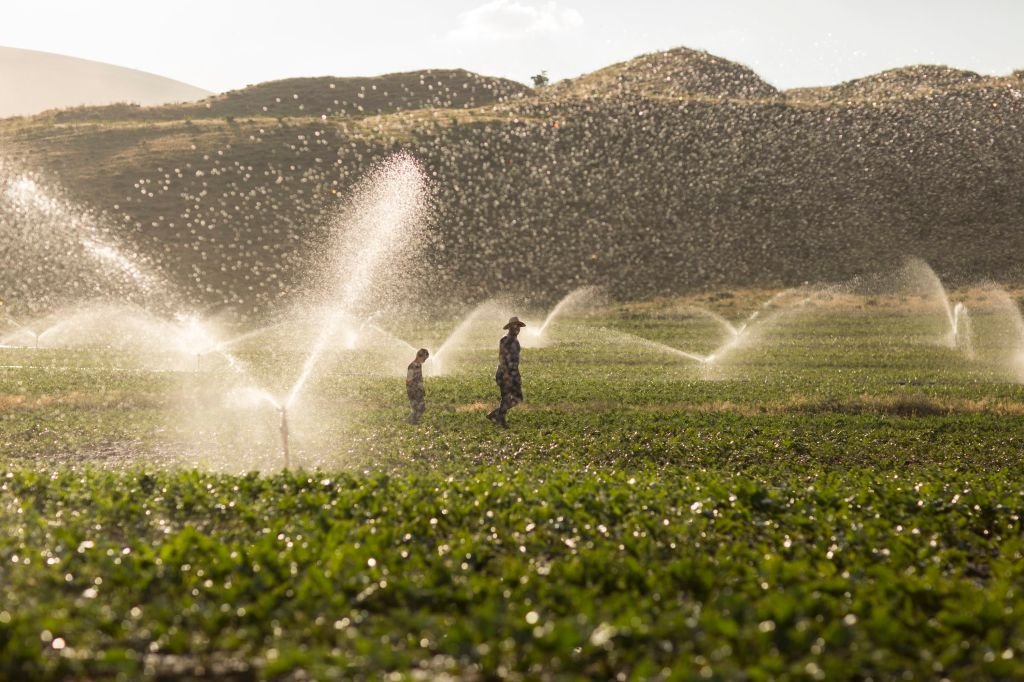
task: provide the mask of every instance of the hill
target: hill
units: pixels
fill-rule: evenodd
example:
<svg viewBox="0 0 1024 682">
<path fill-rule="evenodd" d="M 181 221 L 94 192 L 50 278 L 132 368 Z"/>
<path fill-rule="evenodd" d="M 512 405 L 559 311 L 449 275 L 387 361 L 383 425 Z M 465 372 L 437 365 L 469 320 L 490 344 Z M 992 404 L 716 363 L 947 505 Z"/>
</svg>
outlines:
<svg viewBox="0 0 1024 682">
<path fill-rule="evenodd" d="M 780 94 L 775 88 L 761 79 L 747 67 L 704 52 L 683 48 L 647 54 L 625 62 L 613 65 L 575 79 L 559 82 L 547 91 L 561 97 L 571 96 L 584 97 L 633 96 L 648 97 L 734 99 L 759 99 L 776 97 Z"/>
<path fill-rule="evenodd" d="M 84 105 L 100 105 L 118 102 L 130 102 L 143 105 L 150 105 L 197 100 L 209 96 L 209 92 L 184 83 L 145 72 L 98 62 L 49 53 L 5 47 L 0 47 L 0 117 L 32 115 L 46 110 Z"/>
<path fill-rule="evenodd" d="M 527 86 L 506 79 L 486 77 L 463 70 L 423 70 L 372 77 L 339 78 L 335 77 L 295 78 L 263 83 L 213 96 L 191 104 L 176 104 L 160 107 L 136 107 L 117 105 L 104 108 L 91 107 L 54 112 L 53 120 L 61 124 L 97 120 L 176 121 L 200 118 L 362 116 L 430 108 L 445 109 L 473 108 L 524 96 L 532 91 Z"/>
<path fill-rule="evenodd" d="M 985 78 L 974 72 L 937 65 L 918 65 L 887 70 L 867 77 L 852 80 L 832 87 L 800 88 L 787 91 L 785 95 L 794 100 L 872 101 L 876 102 L 897 99 L 917 98 L 937 95 L 997 81 L 997 79 Z"/>
<path fill-rule="evenodd" d="M 436 303 L 511 293 L 547 301 L 580 284 L 605 284 L 622 298 L 731 286 L 777 286 L 839 280 L 878 272 L 912 254 L 928 260 L 944 278 L 965 282 L 986 278 L 1024 283 L 1017 254 L 1024 249 L 1024 171 L 1023 84 L 1019 78 L 974 78 L 963 72 L 909 69 L 827 89 L 812 99 L 776 92 L 743 67 L 697 51 L 675 50 L 625 63 L 530 93 L 515 89 L 471 108 L 469 99 L 407 100 L 379 114 L 347 110 L 324 113 L 309 94 L 293 99 L 291 115 L 194 116 L 195 105 L 62 112 L 0 123 L 0 140 L 17 166 L 39 170 L 66 187 L 70 196 L 102 214 L 119 237 L 131 243 L 201 301 L 261 310 L 287 300 L 292 287 L 301 282 L 330 222 L 355 184 L 374 164 L 403 149 L 419 159 L 435 190 L 435 221 L 420 260 L 424 297 Z M 285 82 L 250 88 L 235 96 L 261 103 L 299 86 Z M 383 79 L 355 92 L 393 92 Z M 302 79 L 315 91 L 329 81 Z"/>
</svg>

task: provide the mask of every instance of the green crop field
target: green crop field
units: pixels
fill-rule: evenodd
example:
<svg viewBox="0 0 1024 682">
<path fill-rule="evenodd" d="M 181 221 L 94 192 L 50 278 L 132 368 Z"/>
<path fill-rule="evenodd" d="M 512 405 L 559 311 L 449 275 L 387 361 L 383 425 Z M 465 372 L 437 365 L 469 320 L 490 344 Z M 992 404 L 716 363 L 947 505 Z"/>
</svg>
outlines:
<svg viewBox="0 0 1024 682">
<path fill-rule="evenodd" d="M 509 413 L 510 430 L 495 429 L 484 416 L 497 401 L 493 369 L 502 318 L 477 317 L 455 350 L 427 361 L 427 412 L 420 426 L 405 424 L 404 368 L 415 352 L 396 342 L 339 343 L 325 355 L 289 414 L 289 469 L 283 470 L 279 416 L 252 389 L 283 397 L 301 369 L 316 330 L 283 325 L 233 347 L 237 371 L 221 356 L 138 352 L 119 347 L 0 348 L 0 678 L 429 679 L 1018 679 L 1024 677 L 1024 392 L 1020 329 L 980 293 L 972 305 L 970 344 L 953 344 L 943 310 L 917 297 L 817 299 L 754 317 L 732 348 L 705 365 L 678 354 L 710 355 L 730 335 L 722 323 L 675 301 L 614 305 L 555 321 L 542 344 L 524 339 L 522 366 L 526 402 Z M 381 320 L 377 326 L 433 351 L 459 320 Z M 763 296 L 715 299 L 714 309 L 738 328 Z M 544 316 L 521 315 L 536 329 Z"/>
</svg>

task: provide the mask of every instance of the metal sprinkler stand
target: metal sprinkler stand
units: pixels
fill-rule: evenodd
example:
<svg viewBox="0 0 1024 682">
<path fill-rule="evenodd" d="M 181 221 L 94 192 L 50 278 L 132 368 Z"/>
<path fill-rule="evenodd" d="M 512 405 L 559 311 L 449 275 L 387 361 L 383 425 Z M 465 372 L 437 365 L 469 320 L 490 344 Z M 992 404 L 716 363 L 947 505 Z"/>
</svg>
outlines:
<svg viewBox="0 0 1024 682">
<path fill-rule="evenodd" d="M 281 406 L 279 410 L 281 414 L 281 420 L 279 430 L 281 436 L 282 450 L 284 461 L 284 468 L 289 469 L 289 443 L 288 441 L 289 431 L 286 406 Z"/>
</svg>

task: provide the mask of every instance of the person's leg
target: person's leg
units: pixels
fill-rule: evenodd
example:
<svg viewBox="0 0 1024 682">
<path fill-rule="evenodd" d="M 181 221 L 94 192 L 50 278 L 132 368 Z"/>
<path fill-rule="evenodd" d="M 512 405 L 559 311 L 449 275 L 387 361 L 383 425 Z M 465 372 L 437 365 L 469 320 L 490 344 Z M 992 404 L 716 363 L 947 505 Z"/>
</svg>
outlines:
<svg viewBox="0 0 1024 682">
<path fill-rule="evenodd" d="M 496 423 L 500 426 L 507 428 L 508 425 L 506 420 L 507 412 L 513 407 L 515 403 L 511 396 L 507 392 L 503 394 L 497 413 L 497 418 Z"/>
<path fill-rule="evenodd" d="M 499 407 L 500 421 L 501 426 L 507 427 L 506 417 L 508 411 L 514 407 L 522 401 L 522 394 L 520 385 L 517 381 L 513 380 L 502 386 L 502 390 L 501 403 Z"/>
<path fill-rule="evenodd" d="M 502 407 L 504 400 L 505 391 L 502 382 L 498 379 L 495 380 L 498 387 L 500 396 L 498 406 L 493 410 L 486 417 L 496 425 L 501 425 L 504 421 L 504 414 L 502 411 Z"/>
<path fill-rule="evenodd" d="M 494 411 L 492 419 L 496 425 L 507 428 L 506 414 L 517 402 L 515 396 L 514 387 L 504 383 L 499 382 L 499 386 L 501 394 L 500 401 L 497 409 Z"/>
<path fill-rule="evenodd" d="M 417 424 L 425 409 L 425 399 L 423 396 L 411 395 L 409 396 L 410 404 L 410 415 L 407 420 L 411 424 Z"/>
<path fill-rule="evenodd" d="M 507 426 L 505 419 L 505 414 L 508 408 L 503 398 L 499 403 L 498 407 L 487 415 L 488 419 L 499 426 Z"/>
</svg>

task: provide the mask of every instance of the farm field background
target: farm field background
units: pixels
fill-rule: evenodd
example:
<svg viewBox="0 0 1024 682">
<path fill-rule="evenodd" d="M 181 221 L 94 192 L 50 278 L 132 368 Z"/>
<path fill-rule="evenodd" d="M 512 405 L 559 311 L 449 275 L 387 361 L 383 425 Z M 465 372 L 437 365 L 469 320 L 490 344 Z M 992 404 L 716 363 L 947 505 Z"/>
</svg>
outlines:
<svg viewBox="0 0 1024 682">
<path fill-rule="evenodd" d="M 313 677 L 532 678 L 584 673 L 592 678 L 839 679 L 852 676 L 974 679 L 1024 676 L 1024 591 L 1021 344 L 1017 328 L 975 294 L 970 349 L 952 346 L 943 310 L 917 297 L 831 297 L 753 320 L 743 342 L 708 366 L 671 350 L 707 355 L 722 341 L 722 326 L 677 299 L 605 306 L 557 321 L 542 347 L 523 346 L 525 404 L 510 413 L 511 430 L 497 430 L 483 417 L 497 399 L 491 375 L 502 317 L 475 319 L 460 350 L 445 357 L 445 375 L 427 377 L 428 412 L 419 427 L 407 425 L 402 376 L 409 352 L 380 344 L 333 351 L 291 415 L 291 468 L 283 472 L 275 411 L 223 400 L 237 392 L 238 375 L 217 358 L 160 357 L 101 348 L 0 348 L 0 655 L 6 676 L 127 676 Z M 303 330 L 286 326 L 235 349 L 251 378 L 272 393 L 285 390 L 305 360 Z M 459 320 L 378 320 L 378 325 L 431 349 Z M 749 317 L 766 295 L 756 291 L 702 301 L 735 324 Z"/>
</svg>

